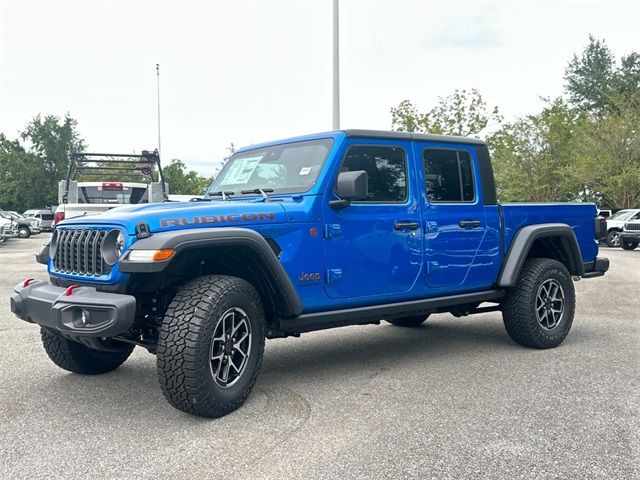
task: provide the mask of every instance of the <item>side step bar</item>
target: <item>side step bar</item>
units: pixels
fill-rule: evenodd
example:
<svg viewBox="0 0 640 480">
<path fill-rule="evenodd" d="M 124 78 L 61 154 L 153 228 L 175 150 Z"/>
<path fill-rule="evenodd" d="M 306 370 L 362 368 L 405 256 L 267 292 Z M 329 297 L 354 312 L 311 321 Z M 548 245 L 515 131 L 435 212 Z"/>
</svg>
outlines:
<svg viewBox="0 0 640 480">
<path fill-rule="evenodd" d="M 372 306 L 345 309 L 314 313 L 305 314 L 292 318 L 280 320 L 280 330 L 288 334 L 295 333 L 301 333 L 343 326 L 371 323 L 388 318 L 447 311 L 448 308 L 467 304 L 476 304 L 489 301 L 496 301 L 502 298 L 505 294 L 504 290 L 491 290 L 487 291 L 417 300 Z"/>
</svg>

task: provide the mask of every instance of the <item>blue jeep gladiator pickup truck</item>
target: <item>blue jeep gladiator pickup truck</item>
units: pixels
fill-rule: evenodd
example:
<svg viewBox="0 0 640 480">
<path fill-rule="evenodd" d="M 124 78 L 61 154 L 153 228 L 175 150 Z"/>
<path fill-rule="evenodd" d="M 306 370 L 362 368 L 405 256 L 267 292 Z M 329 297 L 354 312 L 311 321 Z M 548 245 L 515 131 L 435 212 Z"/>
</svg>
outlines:
<svg viewBox="0 0 640 480">
<path fill-rule="evenodd" d="M 450 312 L 456 316 L 500 310 L 509 336 L 523 346 L 545 349 L 558 346 L 569 333 L 576 307 L 573 279 L 598 277 L 608 269 L 608 259 L 598 257 L 596 207 L 592 204 L 498 204 L 488 146 L 476 139 L 410 133 L 349 130 L 318 134 L 247 147 L 234 154 L 200 201 L 126 206 L 98 216 L 75 218 L 61 222 L 36 259 L 48 266 L 50 282 L 24 280 L 11 295 L 11 309 L 20 319 L 40 325 L 43 345 L 51 360 L 63 369 L 82 374 L 97 374 L 115 369 L 125 361 L 137 344 L 156 354 L 158 377 L 165 397 L 176 409 L 213 418 L 237 409 L 251 392 L 261 364 L 266 339 L 340 326 L 386 322 L 403 327 L 418 327 L 431 313 Z"/>
</svg>

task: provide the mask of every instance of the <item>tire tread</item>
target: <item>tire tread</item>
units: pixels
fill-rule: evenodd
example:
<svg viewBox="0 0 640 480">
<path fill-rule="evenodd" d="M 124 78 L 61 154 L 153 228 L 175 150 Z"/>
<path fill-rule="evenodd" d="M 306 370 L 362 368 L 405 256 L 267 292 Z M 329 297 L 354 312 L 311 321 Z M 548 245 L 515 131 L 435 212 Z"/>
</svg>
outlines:
<svg viewBox="0 0 640 480">
<path fill-rule="evenodd" d="M 219 417 L 227 414 L 241 406 L 249 395 L 258 375 L 264 347 L 264 332 L 255 332 L 260 338 L 258 362 L 251 375 L 248 386 L 239 397 L 231 401 L 218 400 L 209 394 L 210 365 L 201 361 L 201 335 L 215 309 L 224 297 L 237 292 L 246 293 L 262 313 L 262 304 L 259 296 L 254 287 L 246 281 L 235 277 L 222 275 L 206 275 L 192 280 L 185 284 L 174 297 L 165 314 L 159 333 L 157 353 L 157 372 L 162 391 L 166 399 L 176 408 L 187 413 L 208 417 Z"/>
<path fill-rule="evenodd" d="M 573 319 L 575 307 L 575 294 L 571 278 L 565 266 L 556 260 L 548 258 L 528 258 L 523 267 L 515 287 L 509 290 L 502 303 L 503 322 L 510 337 L 516 342 L 526 347 L 543 349 L 556 347 L 562 342 L 569 332 Z M 531 305 L 531 295 L 536 295 L 540 280 L 540 276 L 550 270 L 559 270 L 568 278 L 570 289 L 565 294 L 565 305 L 570 309 L 567 313 L 566 323 L 558 334 L 552 335 L 543 331 L 538 325 L 537 319 Z"/>
</svg>

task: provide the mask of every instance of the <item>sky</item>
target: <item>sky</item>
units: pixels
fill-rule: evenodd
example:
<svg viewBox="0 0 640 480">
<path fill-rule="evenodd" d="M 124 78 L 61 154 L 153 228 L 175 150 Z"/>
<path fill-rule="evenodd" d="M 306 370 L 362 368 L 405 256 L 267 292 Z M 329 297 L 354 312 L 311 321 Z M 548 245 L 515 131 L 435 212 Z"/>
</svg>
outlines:
<svg viewBox="0 0 640 480">
<path fill-rule="evenodd" d="M 157 147 L 156 63 L 160 64 L 162 162 L 178 157 L 203 175 L 211 175 L 233 141 L 236 147 L 332 129 L 332 0 L 266 1 L 75 1 L 0 1 L 0 131 L 13 139 L 35 114 L 70 115 L 78 120 L 78 129 L 92 151 L 128 153 Z M 640 48 L 640 1 L 615 2 L 507 1 L 498 2 L 372 1 L 340 0 L 340 26 L 341 128 L 391 129 L 390 108 L 410 98 L 424 112 L 456 89 L 478 88 L 490 105 L 497 105 L 507 121 L 542 109 L 542 98 L 562 95 L 564 70 L 569 59 L 587 45 L 589 33 L 606 41 L 617 57 Z"/>
</svg>

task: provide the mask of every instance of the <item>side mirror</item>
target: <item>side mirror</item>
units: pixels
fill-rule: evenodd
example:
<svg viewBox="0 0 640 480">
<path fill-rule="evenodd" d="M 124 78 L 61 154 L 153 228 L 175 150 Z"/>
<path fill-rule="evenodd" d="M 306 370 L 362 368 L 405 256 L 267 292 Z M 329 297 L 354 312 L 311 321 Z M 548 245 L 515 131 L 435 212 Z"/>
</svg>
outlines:
<svg viewBox="0 0 640 480">
<path fill-rule="evenodd" d="M 329 201 L 330 208 L 338 209 L 345 208 L 350 205 L 350 202 L 354 200 L 365 200 L 368 196 L 368 177 L 366 171 L 351 171 L 347 172 L 342 172 L 338 175 L 335 188 L 335 193 L 341 199 Z"/>
</svg>

